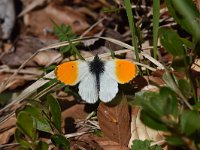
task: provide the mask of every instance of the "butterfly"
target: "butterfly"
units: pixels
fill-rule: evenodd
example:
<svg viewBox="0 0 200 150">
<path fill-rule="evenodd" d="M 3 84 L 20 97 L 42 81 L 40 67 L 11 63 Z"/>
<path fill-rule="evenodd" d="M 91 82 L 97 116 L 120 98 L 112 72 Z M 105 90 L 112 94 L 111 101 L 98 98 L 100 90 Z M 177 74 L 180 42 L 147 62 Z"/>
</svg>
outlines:
<svg viewBox="0 0 200 150">
<path fill-rule="evenodd" d="M 106 61 L 101 60 L 98 56 L 97 54 L 92 61 L 84 61 L 80 60 L 67 62 L 58 65 L 55 71 L 55 74 L 58 80 L 62 82 L 66 85 L 68 85 L 73 86 L 79 83 L 78 88 L 79 88 L 79 92 L 78 92 L 82 99 L 88 103 L 96 103 L 99 99 L 104 102 L 106 103 L 111 101 L 115 97 L 118 92 L 118 83 L 123 84 L 128 82 L 134 78 L 136 76 L 137 72 L 137 66 L 132 62 L 128 60 L 120 59 L 114 59 Z"/>
</svg>

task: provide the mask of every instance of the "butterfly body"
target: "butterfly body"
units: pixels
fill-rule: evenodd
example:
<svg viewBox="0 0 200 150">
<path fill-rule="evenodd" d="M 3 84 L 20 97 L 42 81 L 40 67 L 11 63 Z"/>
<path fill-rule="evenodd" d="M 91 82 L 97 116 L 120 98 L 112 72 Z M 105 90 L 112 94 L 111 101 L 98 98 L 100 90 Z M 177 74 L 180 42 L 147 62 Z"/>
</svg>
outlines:
<svg viewBox="0 0 200 150">
<path fill-rule="evenodd" d="M 57 79 L 66 84 L 67 85 L 75 85 L 79 83 L 79 94 L 83 100 L 84 100 L 89 103 L 94 103 L 99 99 L 104 102 L 110 102 L 116 95 L 118 91 L 118 83 L 119 83 L 123 84 L 128 82 L 135 77 L 137 72 L 137 68 L 135 64 L 127 60 L 115 59 L 108 61 L 103 61 L 97 56 L 95 56 L 94 60 L 90 62 L 84 61 L 76 61 L 66 62 L 62 64 L 57 67 L 56 72 Z"/>
</svg>

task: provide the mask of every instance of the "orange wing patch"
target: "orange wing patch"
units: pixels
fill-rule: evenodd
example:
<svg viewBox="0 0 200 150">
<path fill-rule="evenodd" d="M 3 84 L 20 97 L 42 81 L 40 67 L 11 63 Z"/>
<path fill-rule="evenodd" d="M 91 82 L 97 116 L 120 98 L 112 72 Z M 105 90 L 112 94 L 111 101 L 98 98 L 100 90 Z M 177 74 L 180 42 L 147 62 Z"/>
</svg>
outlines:
<svg viewBox="0 0 200 150">
<path fill-rule="evenodd" d="M 118 80 L 118 82 L 124 84 L 122 83 L 126 83 L 133 79 L 136 76 L 137 72 L 137 68 L 135 64 L 131 62 L 130 61 L 117 59 L 115 63 L 116 66 L 115 69 L 116 76 Z"/>
<path fill-rule="evenodd" d="M 62 64 L 58 65 L 55 73 L 57 77 L 57 79 L 67 85 L 75 85 L 77 83 L 78 77 L 78 62 L 76 61 L 72 61 L 70 62 L 66 62 Z"/>
</svg>

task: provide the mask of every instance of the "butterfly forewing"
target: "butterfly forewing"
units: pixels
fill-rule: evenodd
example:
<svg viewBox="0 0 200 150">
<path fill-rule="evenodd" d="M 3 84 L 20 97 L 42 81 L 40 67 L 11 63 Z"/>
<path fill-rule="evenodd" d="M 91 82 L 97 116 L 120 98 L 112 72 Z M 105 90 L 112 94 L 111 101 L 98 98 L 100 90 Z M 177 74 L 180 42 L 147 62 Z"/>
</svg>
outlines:
<svg viewBox="0 0 200 150">
<path fill-rule="evenodd" d="M 122 84 L 127 83 L 135 77 L 137 73 L 137 69 L 136 65 L 133 62 L 126 60 L 119 59 L 116 59 L 106 62 L 105 66 L 105 70 L 109 70 L 108 72 L 111 77 L 117 81 L 117 82 Z"/>
<path fill-rule="evenodd" d="M 76 85 L 86 74 L 89 70 L 89 68 L 87 62 L 83 61 L 69 61 L 71 62 L 66 62 L 59 65 L 57 67 L 55 71 L 55 74 L 58 80 L 62 82 L 67 85 Z"/>
</svg>

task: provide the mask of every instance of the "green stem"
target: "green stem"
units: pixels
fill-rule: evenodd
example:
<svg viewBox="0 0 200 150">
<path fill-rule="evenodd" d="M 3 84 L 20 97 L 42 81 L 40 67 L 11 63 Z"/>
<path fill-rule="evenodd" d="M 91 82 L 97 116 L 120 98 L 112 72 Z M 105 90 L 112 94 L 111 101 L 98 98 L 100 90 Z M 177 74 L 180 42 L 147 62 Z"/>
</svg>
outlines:
<svg viewBox="0 0 200 150">
<path fill-rule="evenodd" d="M 155 59 L 157 58 L 157 54 L 158 48 L 157 49 L 158 37 L 159 21 L 159 17 L 160 5 L 160 0 L 153 0 L 153 55 Z"/>
</svg>

